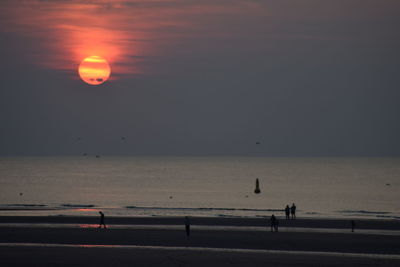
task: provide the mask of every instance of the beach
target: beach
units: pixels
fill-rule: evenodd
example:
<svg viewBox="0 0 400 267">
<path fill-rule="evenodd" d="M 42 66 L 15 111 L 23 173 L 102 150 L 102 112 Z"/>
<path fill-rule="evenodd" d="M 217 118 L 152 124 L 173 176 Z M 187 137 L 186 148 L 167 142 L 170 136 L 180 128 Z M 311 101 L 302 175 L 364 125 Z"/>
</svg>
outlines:
<svg viewBox="0 0 400 267">
<path fill-rule="evenodd" d="M 398 266 L 400 262 L 400 222 L 396 220 L 357 220 L 355 232 L 351 232 L 349 219 L 308 219 L 285 220 L 281 218 L 279 232 L 271 232 L 268 218 L 237 218 L 191 217 L 191 230 L 190 237 L 186 236 L 183 217 L 106 217 L 107 229 L 98 229 L 99 218 L 92 216 L 0 216 L 0 234 L 1 238 L 0 249 L 2 261 L 8 266 L 108 266 L 112 264 L 120 266 L 263 266 L 270 264 L 277 266 L 357 266 L 362 265 L 385 266 Z"/>
<path fill-rule="evenodd" d="M 398 205 L 398 159 L 331 158 L 327 159 L 303 158 L 172 158 L 114 157 L 88 158 L 74 157 L 46 158 L 3 158 L 0 179 L 2 190 L 0 197 L 0 253 L 2 266 L 232 266 L 400 266 L 400 225 Z M 284 207 L 296 203 L 296 220 L 285 220 Z M 279 221 L 279 232 L 271 232 L 270 218 L 273 213 Z M 191 224 L 190 236 L 186 237 L 184 216 L 189 216 Z M 104 212 L 107 229 L 98 229 L 100 220 L 99 211 Z M 260 194 L 254 194 L 255 178 L 259 177 Z M 351 231 L 351 220 L 355 221 L 355 232 Z M 375 176 L 387 178 L 378 181 Z"/>
</svg>

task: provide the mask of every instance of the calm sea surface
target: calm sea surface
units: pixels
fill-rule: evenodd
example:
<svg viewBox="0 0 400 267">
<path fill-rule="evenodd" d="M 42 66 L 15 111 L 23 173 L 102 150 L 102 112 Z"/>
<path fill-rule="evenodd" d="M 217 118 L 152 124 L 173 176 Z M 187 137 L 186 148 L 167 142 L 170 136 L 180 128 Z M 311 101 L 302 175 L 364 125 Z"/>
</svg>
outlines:
<svg viewBox="0 0 400 267">
<path fill-rule="evenodd" d="M 400 218 L 400 158 L 288 158 L 236 157 L 105 157 L 83 157 L 58 157 L 0 158 L 0 215 L 97 215 L 97 211 L 101 209 L 108 215 L 133 216 L 172 215 L 223 216 L 269 216 L 273 213 L 281 215 L 285 205 L 295 203 L 298 209 L 298 217 L 335 217 Z M 256 177 L 260 180 L 261 194 L 254 194 Z"/>
</svg>

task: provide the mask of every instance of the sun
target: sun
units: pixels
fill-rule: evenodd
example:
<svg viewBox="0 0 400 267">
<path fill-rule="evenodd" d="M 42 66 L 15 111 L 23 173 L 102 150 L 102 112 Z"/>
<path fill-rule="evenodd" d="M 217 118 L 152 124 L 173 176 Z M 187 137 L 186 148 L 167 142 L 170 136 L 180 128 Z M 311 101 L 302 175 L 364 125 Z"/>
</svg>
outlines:
<svg viewBox="0 0 400 267">
<path fill-rule="evenodd" d="M 78 69 L 81 79 L 87 83 L 91 85 L 99 85 L 105 82 L 109 77 L 111 73 L 111 69 L 109 64 L 108 64 L 107 60 L 99 56 L 89 56 L 83 60 L 80 64 Z"/>
</svg>

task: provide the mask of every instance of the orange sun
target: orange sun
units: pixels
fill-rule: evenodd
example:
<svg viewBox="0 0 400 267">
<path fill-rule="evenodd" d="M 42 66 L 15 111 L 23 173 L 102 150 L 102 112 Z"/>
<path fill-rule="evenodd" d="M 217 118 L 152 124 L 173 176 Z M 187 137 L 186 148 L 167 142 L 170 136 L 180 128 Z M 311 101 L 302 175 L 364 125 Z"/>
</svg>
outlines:
<svg viewBox="0 0 400 267">
<path fill-rule="evenodd" d="M 84 59 L 79 66 L 79 74 L 82 80 L 91 85 L 99 85 L 103 83 L 109 78 L 111 71 L 110 65 L 108 63 L 104 58 L 97 56 L 91 56 Z"/>
</svg>

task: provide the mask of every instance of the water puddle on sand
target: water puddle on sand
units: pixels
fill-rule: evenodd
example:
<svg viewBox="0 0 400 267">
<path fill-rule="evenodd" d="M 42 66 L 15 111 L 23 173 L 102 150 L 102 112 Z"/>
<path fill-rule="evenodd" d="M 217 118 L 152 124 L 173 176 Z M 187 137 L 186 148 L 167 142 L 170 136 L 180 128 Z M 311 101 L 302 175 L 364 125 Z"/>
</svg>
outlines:
<svg viewBox="0 0 400 267">
<path fill-rule="evenodd" d="M 244 249 L 230 248 L 220 248 L 198 247 L 185 247 L 163 246 L 148 246 L 126 245 L 101 245 L 79 244 L 61 244 L 39 243 L 0 243 L 0 247 L 25 247 L 54 248 L 78 248 L 91 249 L 95 248 L 102 249 L 133 249 L 174 251 L 212 252 L 229 253 L 261 254 L 293 255 L 316 256 L 343 257 L 362 258 L 383 259 L 400 260 L 400 255 L 394 254 L 377 254 L 355 253 L 330 252 L 310 251 L 299 251 L 277 250 Z"/>
</svg>

